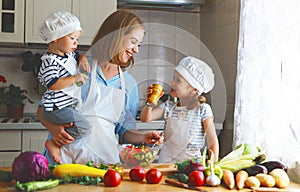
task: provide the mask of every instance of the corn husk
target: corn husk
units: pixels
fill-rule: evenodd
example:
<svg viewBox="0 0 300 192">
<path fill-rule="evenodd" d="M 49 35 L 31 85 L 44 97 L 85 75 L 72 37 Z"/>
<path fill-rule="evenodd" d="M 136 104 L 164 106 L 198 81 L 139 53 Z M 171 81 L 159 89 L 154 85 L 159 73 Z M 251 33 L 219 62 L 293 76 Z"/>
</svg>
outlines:
<svg viewBox="0 0 300 192">
<path fill-rule="evenodd" d="M 265 159 L 265 155 L 261 150 L 259 147 L 253 146 L 249 144 L 241 144 L 238 146 L 232 151 L 224 157 L 219 161 L 214 164 L 220 166 L 223 170 L 226 169 L 231 171 L 234 173 L 242 169 L 245 169 L 250 167 L 261 162 Z"/>
</svg>

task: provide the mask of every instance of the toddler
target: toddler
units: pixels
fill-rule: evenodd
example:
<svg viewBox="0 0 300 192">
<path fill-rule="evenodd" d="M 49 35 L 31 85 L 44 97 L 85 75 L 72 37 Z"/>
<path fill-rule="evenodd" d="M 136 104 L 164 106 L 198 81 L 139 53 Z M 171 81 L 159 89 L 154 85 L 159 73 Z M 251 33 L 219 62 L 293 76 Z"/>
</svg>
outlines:
<svg viewBox="0 0 300 192">
<path fill-rule="evenodd" d="M 42 63 L 38 74 L 38 78 L 41 84 L 45 86 L 47 89 L 42 98 L 41 103 L 43 106 L 43 117 L 49 122 L 61 124 L 73 122 L 73 127 L 67 128 L 65 129 L 74 139 L 79 138 L 90 132 L 91 126 L 88 120 L 83 117 L 79 110 L 81 107 L 81 90 L 80 86 L 84 85 L 87 79 L 87 74 L 90 70 L 86 57 L 81 55 L 76 51 L 78 44 L 78 39 L 83 31 L 80 25 L 80 22 L 77 17 L 68 12 L 54 12 L 47 17 L 41 25 L 39 29 L 40 36 L 48 45 L 48 51 L 41 57 Z M 61 155 L 60 151 L 61 143 L 60 145 L 51 140 L 47 140 L 45 145 L 52 157 L 56 162 L 60 162 Z M 85 71 L 86 73 L 82 73 L 79 71 Z"/>
<path fill-rule="evenodd" d="M 147 122 L 157 119 L 165 115 L 166 119 L 164 134 L 164 142 L 159 155 L 159 163 L 174 163 L 178 161 L 182 161 L 188 159 L 201 157 L 201 149 L 205 144 L 205 138 L 206 138 L 208 146 L 214 153 L 215 161 L 218 161 L 219 149 L 219 145 L 213 121 L 213 114 L 210 105 L 206 103 L 206 99 L 200 94 L 210 92 L 214 85 L 214 76 L 210 67 L 202 61 L 196 58 L 188 56 L 182 59 L 176 67 L 175 67 L 173 79 L 171 83 L 171 90 L 170 95 L 178 98 L 178 102 L 167 101 L 156 107 L 148 103 L 143 108 L 141 114 L 141 121 Z M 152 92 L 152 86 L 147 87 L 147 96 Z"/>
</svg>

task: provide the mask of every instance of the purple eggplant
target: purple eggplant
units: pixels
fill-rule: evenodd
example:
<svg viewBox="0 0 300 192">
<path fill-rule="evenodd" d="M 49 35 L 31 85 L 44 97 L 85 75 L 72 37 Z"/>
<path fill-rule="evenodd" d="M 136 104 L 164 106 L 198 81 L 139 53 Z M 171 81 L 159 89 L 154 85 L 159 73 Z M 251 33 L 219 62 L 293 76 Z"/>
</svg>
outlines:
<svg viewBox="0 0 300 192">
<path fill-rule="evenodd" d="M 268 172 L 267 168 L 265 166 L 256 164 L 257 165 L 254 165 L 244 170 L 248 173 L 249 176 L 254 176 L 260 173 L 264 173 L 267 174 Z"/>
<path fill-rule="evenodd" d="M 272 171 L 272 170 L 277 168 L 282 169 L 287 172 L 287 166 L 283 163 L 279 161 L 267 161 L 260 164 L 261 165 L 267 168 L 268 172 L 268 173 Z"/>
</svg>

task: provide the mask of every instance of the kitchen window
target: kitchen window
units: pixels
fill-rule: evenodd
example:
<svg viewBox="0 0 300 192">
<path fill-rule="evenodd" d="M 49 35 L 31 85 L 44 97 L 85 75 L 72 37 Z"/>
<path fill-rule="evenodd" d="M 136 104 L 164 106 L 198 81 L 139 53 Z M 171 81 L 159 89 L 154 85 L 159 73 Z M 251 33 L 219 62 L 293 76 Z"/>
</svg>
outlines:
<svg viewBox="0 0 300 192">
<path fill-rule="evenodd" d="M 289 168 L 289 175 L 296 181 L 300 181 L 300 155 L 299 151 L 300 143 L 300 78 L 299 74 L 300 70 L 300 20 L 300 2 L 297 0 L 292 0 L 284 4 L 280 1 L 242 0 L 241 4 L 240 27 L 240 33 L 238 51 L 238 67 L 236 83 L 236 94 L 234 124 L 234 137 L 233 141 L 235 146 L 241 143 L 250 143 L 261 147 L 265 152 L 268 159 L 277 159 L 286 163 Z"/>
</svg>

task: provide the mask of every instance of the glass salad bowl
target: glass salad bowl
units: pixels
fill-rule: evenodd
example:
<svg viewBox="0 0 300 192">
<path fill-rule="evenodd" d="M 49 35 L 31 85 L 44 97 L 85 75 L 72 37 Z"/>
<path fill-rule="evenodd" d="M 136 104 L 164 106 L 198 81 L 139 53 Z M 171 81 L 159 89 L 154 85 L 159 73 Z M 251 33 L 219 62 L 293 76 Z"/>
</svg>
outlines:
<svg viewBox="0 0 300 192">
<path fill-rule="evenodd" d="M 160 146 L 155 146 L 153 147 L 145 145 L 139 145 L 125 144 L 121 144 L 123 145 L 118 145 L 121 162 L 124 166 L 130 168 L 136 166 L 146 167 L 151 165 L 155 159 L 157 155 L 160 148 L 158 147 Z"/>
</svg>

